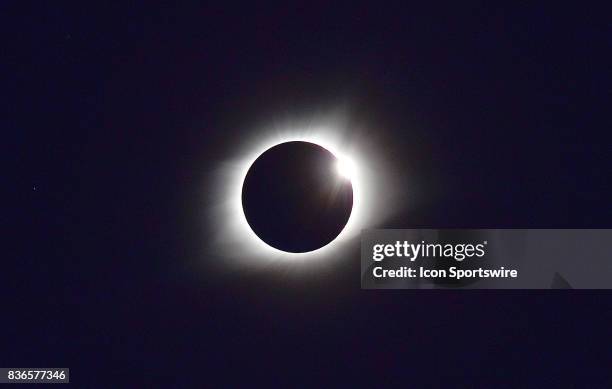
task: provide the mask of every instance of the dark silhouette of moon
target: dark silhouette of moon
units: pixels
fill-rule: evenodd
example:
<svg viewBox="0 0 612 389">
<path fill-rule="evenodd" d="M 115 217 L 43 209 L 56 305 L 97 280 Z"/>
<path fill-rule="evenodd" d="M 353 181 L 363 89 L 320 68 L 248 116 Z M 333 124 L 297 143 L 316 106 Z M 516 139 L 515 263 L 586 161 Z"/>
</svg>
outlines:
<svg viewBox="0 0 612 389">
<path fill-rule="evenodd" d="M 316 144 L 302 141 L 294 141 L 279 144 L 267 150 L 256 159 L 248 171 L 243 184 L 242 193 L 242 205 L 247 222 L 255 234 L 268 245 L 283 251 L 295 253 L 314 251 L 333 241 L 342 231 L 349 219 L 353 203 L 353 189 L 350 180 L 340 175 L 337 169 L 338 160 L 330 151 Z"/>
</svg>

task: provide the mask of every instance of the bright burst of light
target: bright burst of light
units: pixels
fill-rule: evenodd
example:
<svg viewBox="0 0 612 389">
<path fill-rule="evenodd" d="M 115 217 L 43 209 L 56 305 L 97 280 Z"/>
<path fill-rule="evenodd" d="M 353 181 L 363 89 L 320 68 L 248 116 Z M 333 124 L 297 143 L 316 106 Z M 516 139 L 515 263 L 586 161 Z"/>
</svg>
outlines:
<svg viewBox="0 0 612 389">
<path fill-rule="evenodd" d="M 242 149 L 236 150 L 235 159 L 226 161 L 220 168 L 213 184 L 217 191 L 214 195 L 214 207 L 208 216 L 218 235 L 214 243 L 219 256 L 251 265 L 282 260 L 293 261 L 291 263 L 310 262 L 315 259 L 330 259 L 347 248 L 347 242 L 351 241 L 351 248 L 358 250 L 359 244 L 358 237 L 361 229 L 376 228 L 376 223 L 393 211 L 393 200 L 389 195 L 392 191 L 393 184 L 384 173 L 389 170 L 378 156 L 369 141 L 369 137 L 361 137 L 354 128 L 350 128 L 341 120 L 331 120 L 315 125 L 311 122 L 303 125 L 297 123 L 277 125 L 265 130 L 253 131 L 253 139 L 244 139 L 245 143 Z M 353 208 L 346 226 L 334 240 L 320 249 L 303 253 L 291 253 L 282 251 L 268 245 L 253 232 L 248 224 L 242 208 L 242 186 L 249 168 L 260 155 L 273 146 L 290 141 L 303 141 L 317 144 L 325 148 L 338 158 L 337 172 L 350 180 L 353 188 Z"/>
<path fill-rule="evenodd" d="M 349 180 L 352 180 L 352 178 L 355 174 L 356 169 L 354 164 L 350 158 L 343 156 L 335 156 L 338 160 L 336 164 L 336 170 L 339 175 Z"/>
</svg>

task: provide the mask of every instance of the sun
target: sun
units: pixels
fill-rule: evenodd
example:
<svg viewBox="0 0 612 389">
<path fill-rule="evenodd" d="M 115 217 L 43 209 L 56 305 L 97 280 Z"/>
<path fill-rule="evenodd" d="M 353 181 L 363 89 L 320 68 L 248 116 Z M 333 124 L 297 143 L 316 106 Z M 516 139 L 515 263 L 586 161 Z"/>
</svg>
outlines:
<svg viewBox="0 0 612 389">
<path fill-rule="evenodd" d="M 348 248 L 360 247 L 358 238 L 362 229 L 371 228 L 391 211 L 394 203 L 388 196 L 394 186 L 384 172 L 389 171 L 375 148 L 370 145 L 371 134 L 361 136 L 339 120 L 333 120 L 314 125 L 311 121 L 305 124 L 296 123 L 282 124 L 254 131 L 251 139 L 243 139 L 243 146 L 238 148 L 233 158 L 229 156 L 219 169 L 214 182 L 213 204 L 208 215 L 209 225 L 214 225 L 216 235 L 213 244 L 219 256 L 238 263 L 252 265 L 259 263 L 286 261 L 293 263 L 319 262 L 324 259 L 326 263 Z M 279 144 L 293 141 L 299 141 L 317 144 L 332 153 L 338 160 L 335 168 L 339 178 L 350 180 L 353 190 L 353 204 L 351 214 L 344 228 L 332 242 L 314 251 L 295 253 L 282 251 L 268 245 L 255 234 L 248 224 L 242 205 L 242 187 L 249 168 L 258 157 L 267 150 Z M 390 189 L 378 192 L 387 185 Z"/>
</svg>

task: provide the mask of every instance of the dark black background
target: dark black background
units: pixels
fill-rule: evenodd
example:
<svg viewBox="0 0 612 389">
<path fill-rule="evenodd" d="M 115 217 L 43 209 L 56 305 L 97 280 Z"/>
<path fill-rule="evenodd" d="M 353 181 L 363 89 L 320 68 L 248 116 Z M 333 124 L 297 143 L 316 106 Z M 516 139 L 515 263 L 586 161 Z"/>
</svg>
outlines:
<svg viewBox="0 0 612 389">
<path fill-rule="evenodd" d="M 610 227 L 610 25 L 605 12 L 583 2 L 563 8 L 560 4 L 509 8 L 475 3 L 421 9 L 412 4 L 385 4 L 213 5 L 149 6 L 4 2 L 0 7 L 2 42 L 2 141 L 7 181 L 3 233 L 8 240 L 2 263 L 2 317 L 0 362 L 4 366 L 67 366 L 77 387 L 104 386 L 143 382 L 171 386 L 275 380 L 288 375 L 296 383 L 334 376 L 366 382 L 366 375 L 387 383 L 394 372 L 407 387 L 445 383 L 455 388 L 466 377 L 474 386 L 488 379 L 499 379 L 497 386 L 515 387 L 518 379 L 557 386 L 579 379 L 592 381 L 589 387 L 605 387 L 604 374 L 610 363 L 611 295 L 601 291 L 361 291 L 356 247 L 334 271 L 287 277 L 270 272 L 207 273 L 201 263 L 222 260 L 200 249 L 214 225 L 202 226 L 209 203 L 207 174 L 229 156 L 250 123 L 346 101 L 353 110 L 380 121 L 380 136 L 392 140 L 387 156 L 395 164 L 420 172 L 420 183 L 431 200 L 420 209 L 393 215 L 382 227 Z"/>
</svg>

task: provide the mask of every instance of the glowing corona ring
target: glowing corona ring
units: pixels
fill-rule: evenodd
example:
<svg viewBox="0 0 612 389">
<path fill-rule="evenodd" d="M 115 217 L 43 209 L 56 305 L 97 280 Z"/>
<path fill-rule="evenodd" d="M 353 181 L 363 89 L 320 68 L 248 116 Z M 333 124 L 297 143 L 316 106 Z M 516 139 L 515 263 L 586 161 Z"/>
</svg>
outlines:
<svg viewBox="0 0 612 389">
<path fill-rule="evenodd" d="M 382 162 L 373 155 L 371 148 L 366 147 L 368 142 L 356 134 L 347 134 L 343 126 L 337 123 L 315 126 L 282 126 L 282 129 L 274 128 L 269 131 L 267 136 L 260 131 L 252 142 L 245 141 L 245 148 L 238 159 L 227 161 L 223 164 L 216 179 L 215 207 L 210 216 L 218 234 L 216 242 L 219 248 L 219 255 L 233 260 L 248 261 L 252 265 L 254 260 L 271 261 L 287 260 L 296 263 L 302 261 L 332 257 L 346 245 L 347 241 L 359 236 L 361 229 L 370 228 L 391 209 L 392 201 L 384 196 L 390 193 L 390 188 L 378 194 L 377 189 L 384 188 L 387 182 L 383 173 L 387 170 Z M 290 141 L 302 141 L 319 145 L 333 154 L 338 159 L 337 171 L 340 175 L 351 181 L 353 192 L 353 205 L 351 214 L 344 228 L 336 238 L 328 244 L 316 250 L 302 253 L 285 252 L 268 245 L 258 237 L 248 224 L 242 205 L 242 187 L 249 168 L 260 155 L 273 146 Z"/>
<path fill-rule="evenodd" d="M 243 231 L 250 236 L 250 240 L 256 241 L 258 246 L 263 250 L 269 251 L 272 254 L 287 256 L 306 256 L 315 254 L 320 251 L 325 251 L 326 248 L 345 238 L 355 224 L 355 216 L 360 204 L 360 187 L 358 178 L 357 169 L 353 161 L 338 146 L 320 139 L 309 139 L 306 137 L 292 137 L 266 146 L 244 165 L 240 177 L 240 186 L 235 197 L 236 205 L 240 210 L 241 219 L 247 231 Z M 246 175 L 250 167 L 260 155 L 269 149 L 275 146 L 290 141 L 302 141 L 316 144 L 324 148 L 333 154 L 338 159 L 337 169 L 338 173 L 343 177 L 350 180 L 353 187 L 353 209 L 346 225 L 337 237 L 328 244 L 316 250 L 304 253 L 292 253 L 279 250 L 263 242 L 253 231 L 248 224 L 242 206 L 241 198 L 242 188 Z"/>
</svg>

